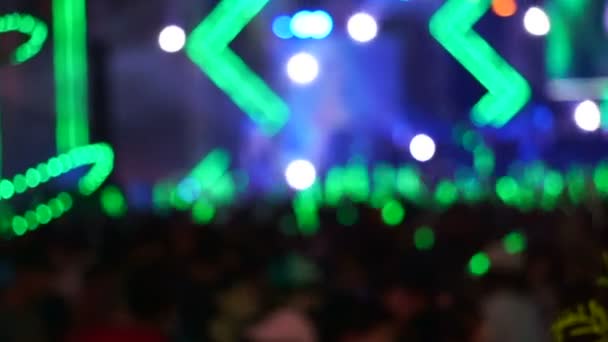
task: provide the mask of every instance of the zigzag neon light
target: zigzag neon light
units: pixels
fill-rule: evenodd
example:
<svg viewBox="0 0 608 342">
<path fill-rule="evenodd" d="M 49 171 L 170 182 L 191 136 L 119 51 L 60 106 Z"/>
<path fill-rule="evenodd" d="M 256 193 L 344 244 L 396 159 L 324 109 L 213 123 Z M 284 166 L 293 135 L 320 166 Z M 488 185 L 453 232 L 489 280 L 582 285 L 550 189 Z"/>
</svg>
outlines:
<svg viewBox="0 0 608 342">
<path fill-rule="evenodd" d="M 529 101 L 531 94 L 531 90 L 527 81 L 510 65 L 478 34 L 472 28 L 490 8 L 492 0 L 477 0 L 473 1 L 457 0 L 448 0 L 433 16 L 429 24 L 430 31 L 434 38 L 484 86 L 489 90 L 472 109 L 472 119 L 475 124 L 501 127 L 508 123 Z"/>
</svg>

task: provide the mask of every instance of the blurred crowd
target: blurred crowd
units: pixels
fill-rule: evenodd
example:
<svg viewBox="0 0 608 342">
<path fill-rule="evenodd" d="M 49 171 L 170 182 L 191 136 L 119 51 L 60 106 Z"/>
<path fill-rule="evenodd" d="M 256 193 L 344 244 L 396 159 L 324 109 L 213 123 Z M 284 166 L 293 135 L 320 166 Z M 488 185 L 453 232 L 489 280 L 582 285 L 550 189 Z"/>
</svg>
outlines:
<svg viewBox="0 0 608 342">
<path fill-rule="evenodd" d="M 187 215 L 152 216 L 132 214 L 120 220 L 102 219 L 81 213 L 69 216 L 23 237 L 6 240 L 0 244 L 0 342 L 49 341 L 83 342 L 240 341 L 295 342 L 322 341 L 350 342 L 367 341 L 430 341 L 519 342 L 552 340 L 551 325 L 561 310 L 591 299 L 603 301 L 596 281 L 602 274 L 603 225 L 589 210 L 516 212 L 506 208 L 482 205 L 475 207 L 456 206 L 442 213 L 409 208 L 404 223 L 397 227 L 385 227 L 376 209 L 360 207 L 357 223 L 347 227 L 338 225 L 334 209 L 321 212 L 318 233 L 302 235 L 286 208 L 260 208 L 254 205 L 218 216 L 212 225 L 194 225 Z M 526 233 L 527 249 L 521 254 L 501 253 L 500 238 L 514 228 Z M 412 240 L 412 231 L 421 224 L 433 227 L 437 238 L 432 249 L 417 251 Z M 492 260 L 489 272 L 475 277 L 466 270 L 471 255 L 485 250 Z"/>
</svg>

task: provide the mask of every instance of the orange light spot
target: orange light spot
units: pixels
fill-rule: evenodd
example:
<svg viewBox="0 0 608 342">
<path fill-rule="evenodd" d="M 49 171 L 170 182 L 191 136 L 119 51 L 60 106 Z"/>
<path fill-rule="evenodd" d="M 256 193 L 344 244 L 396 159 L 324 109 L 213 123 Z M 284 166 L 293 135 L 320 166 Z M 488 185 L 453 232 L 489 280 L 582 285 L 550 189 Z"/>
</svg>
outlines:
<svg viewBox="0 0 608 342">
<path fill-rule="evenodd" d="M 492 9 L 494 13 L 498 16 L 503 17 L 507 17 L 511 16 L 515 14 L 517 10 L 517 5 L 516 0 L 493 0 L 492 5 Z"/>
</svg>

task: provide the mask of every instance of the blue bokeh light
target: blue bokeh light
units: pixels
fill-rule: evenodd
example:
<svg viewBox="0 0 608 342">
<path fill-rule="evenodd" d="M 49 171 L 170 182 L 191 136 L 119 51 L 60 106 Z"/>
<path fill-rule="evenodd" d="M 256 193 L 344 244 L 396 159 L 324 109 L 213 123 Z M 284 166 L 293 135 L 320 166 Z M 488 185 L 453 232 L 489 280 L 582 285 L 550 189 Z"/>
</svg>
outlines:
<svg viewBox="0 0 608 342">
<path fill-rule="evenodd" d="M 294 37 L 291 28 L 291 24 L 292 18 L 289 16 L 283 15 L 275 18 L 272 27 L 273 31 L 276 36 L 282 39 L 288 39 Z"/>
<path fill-rule="evenodd" d="M 293 36 L 302 39 L 323 39 L 330 35 L 333 30 L 333 26 L 334 26 L 332 17 L 326 11 L 319 10 L 315 11 L 301 11 L 296 13 L 290 21 L 290 29 Z"/>
</svg>

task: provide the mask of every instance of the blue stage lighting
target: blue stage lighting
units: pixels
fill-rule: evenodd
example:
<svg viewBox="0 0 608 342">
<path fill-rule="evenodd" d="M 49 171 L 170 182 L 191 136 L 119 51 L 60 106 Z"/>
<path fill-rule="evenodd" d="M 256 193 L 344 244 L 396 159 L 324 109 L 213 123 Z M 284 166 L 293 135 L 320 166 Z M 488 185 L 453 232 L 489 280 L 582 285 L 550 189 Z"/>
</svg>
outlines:
<svg viewBox="0 0 608 342">
<path fill-rule="evenodd" d="M 293 37 L 293 33 L 292 33 L 290 25 L 292 20 L 290 16 L 283 15 L 275 18 L 273 22 L 273 26 L 272 27 L 274 34 L 278 37 L 282 39 L 288 39 Z"/>
<path fill-rule="evenodd" d="M 315 11 L 301 11 L 296 13 L 291 20 L 290 25 L 291 33 L 296 37 L 302 39 L 324 39 L 333 31 L 333 19 L 327 12 L 320 10 Z"/>
</svg>

